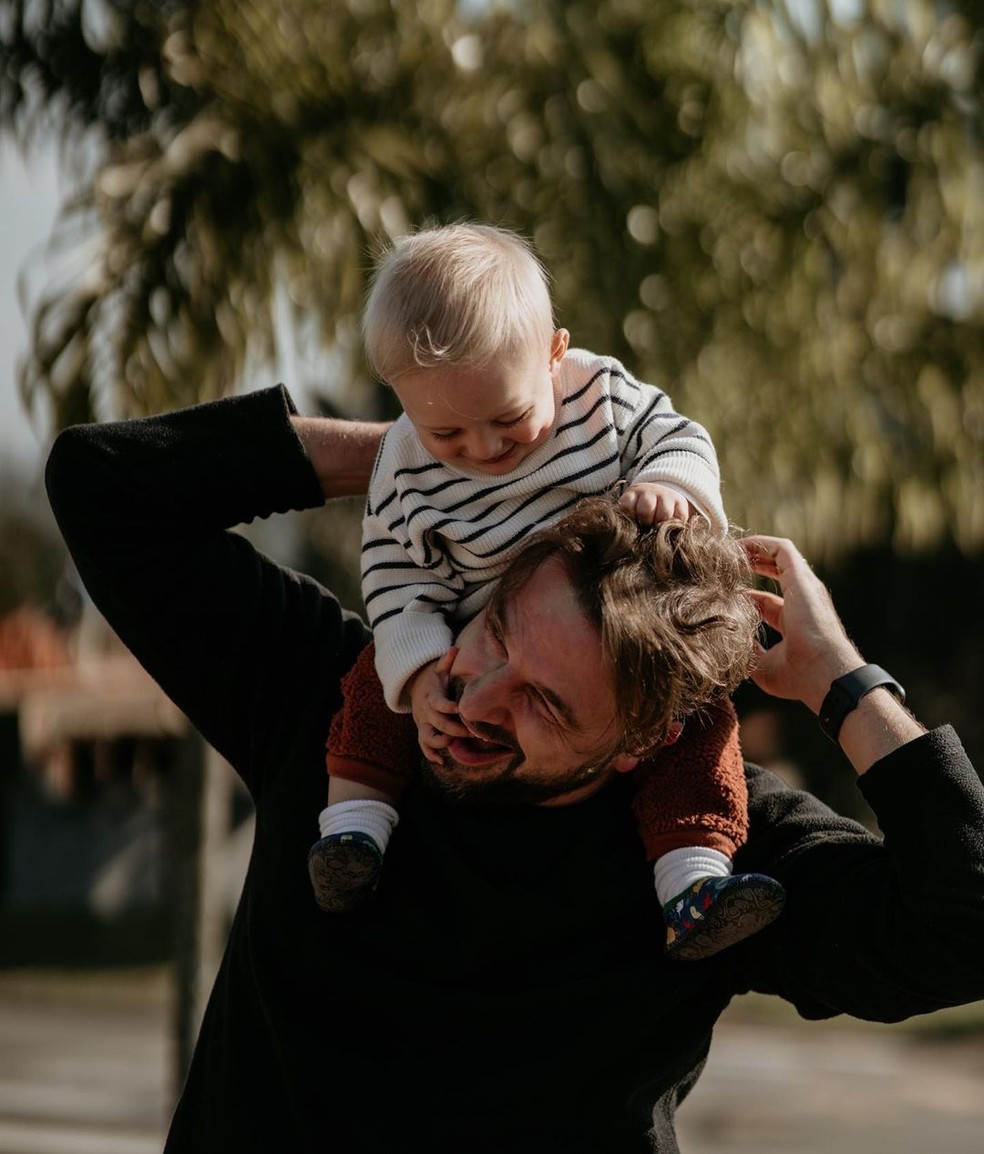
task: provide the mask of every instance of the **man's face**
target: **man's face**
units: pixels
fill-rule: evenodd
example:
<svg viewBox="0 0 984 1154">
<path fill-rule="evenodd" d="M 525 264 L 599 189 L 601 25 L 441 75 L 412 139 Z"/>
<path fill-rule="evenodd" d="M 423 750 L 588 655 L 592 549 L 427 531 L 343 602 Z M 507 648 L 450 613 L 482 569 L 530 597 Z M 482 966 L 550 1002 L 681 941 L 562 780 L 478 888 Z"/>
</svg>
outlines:
<svg viewBox="0 0 984 1154">
<path fill-rule="evenodd" d="M 442 791 L 468 800 L 495 803 L 569 804 L 593 793 L 615 772 L 633 768 L 636 758 L 612 755 L 615 703 L 612 677 L 604 666 L 600 635 L 581 610 L 563 564 L 552 559 L 541 566 L 506 606 L 500 632 L 492 626 L 485 610 L 463 629 L 456 642 L 458 651 L 451 670 L 451 696 L 458 700 L 459 718 L 474 736 L 451 739 L 441 765 L 428 764 L 424 771 Z"/>
</svg>

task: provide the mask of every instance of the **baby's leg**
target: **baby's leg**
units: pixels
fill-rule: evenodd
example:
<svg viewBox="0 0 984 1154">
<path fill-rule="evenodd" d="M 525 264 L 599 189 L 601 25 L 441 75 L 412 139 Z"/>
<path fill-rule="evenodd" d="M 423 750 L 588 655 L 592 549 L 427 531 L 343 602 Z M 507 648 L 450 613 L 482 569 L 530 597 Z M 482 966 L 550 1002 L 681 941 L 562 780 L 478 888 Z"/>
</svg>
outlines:
<svg viewBox="0 0 984 1154">
<path fill-rule="evenodd" d="M 398 812 L 388 801 L 379 799 L 381 792 L 353 783 L 339 782 L 344 799 L 331 801 L 332 787 L 329 787 L 329 803 L 319 814 L 320 837 L 308 853 L 308 870 L 317 903 L 327 913 L 343 913 L 359 907 L 371 898 L 379 884 L 384 856 L 392 832 L 398 821 Z"/>
<path fill-rule="evenodd" d="M 354 840 L 361 842 L 377 854 L 380 862 L 388 846 L 390 835 L 398 820 L 395 793 L 356 780 L 329 775 L 327 807 L 319 814 L 319 826 L 322 839 L 339 839 L 344 846 L 354 839 L 345 839 L 346 834 L 359 834 Z M 327 761 L 331 768 L 331 755 Z"/>
<path fill-rule="evenodd" d="M 781 912 L 785 902 L 785 891 L 779 882 L 766 875 L 755 873 L 731 874 L 729 861 L 729 872 L 725 874 L 701 872 L 673 897 L 663 902 L 663 913 L 666 926 L 666 951 L 669 956 L 681 960 L 702 960 L 753 935 L 773 922 Z M 700 856 L 700 847 L 694 847 L 696 854 Z"/>
<path fill-rule="evenodd" d="M 317 903 L 325 912 L 338 913 L 357 908 L 371 898 L 379 883 L 384 855 L 398 819 L 396 802 L 419 759 L 415 729 L 409 716 L 393 714 L 387 707 L 375 672 L 372 646 L 368 646 L 343 681 L 343 705 L 331 722 L 326 761 L 328 772 L 328 803 L 319 816 L 320 838 L 308 854 L 308 868 Z"/>
<path fill-rule="evenodd" d="M 711 707 L 703 719 L 689 719 L 680 739 L 643 763 L 638 772 L 634 810 L 649 860 L 654 861 L 654 877 L 667 928 L 667 954 L 676 958 L 694 960 L 708 957 L 758 931 L 779 916 L 785 897 L 781 884 L 762 874 L 732 874 L 732 856 L 747 837 L 747 790 L 738 734 L 737 717 L 729 700 Z"/>
<path fill-rule="evenodd" d="M 397 798 L 389 791 L 385 791 L 357 781 L 344 779 L 337 776 L 329 776 L 328 784 L 327 805 L 331 805 L 353 801 L 375 801 L 395 805 Z"/>
</svg>

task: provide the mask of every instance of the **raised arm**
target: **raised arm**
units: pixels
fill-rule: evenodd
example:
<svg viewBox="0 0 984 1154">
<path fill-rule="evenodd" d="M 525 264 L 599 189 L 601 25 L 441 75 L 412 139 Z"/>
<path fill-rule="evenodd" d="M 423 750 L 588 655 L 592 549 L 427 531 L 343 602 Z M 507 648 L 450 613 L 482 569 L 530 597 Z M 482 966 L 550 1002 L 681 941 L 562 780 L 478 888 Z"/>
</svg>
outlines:
<svg viewBox="0 0 984 1154">
<path fill-rule="evenodd" d="M 865 667 L 865 662 L 845 631 L 827 590 L 795 546 L 788 540 L 757 535 L 744 541 L 755 572 L 778 581 L 783 595 L 760 591 L 753 592 L 764 621 L 780 634 L 781 640 L 769 650 L 760 650 L 753 680 L 765 691 L 777 697 L 799 700 L 819 716 L 828 697 L 835 681 Z M 859 775 L 865 773 L 875 762 L 927 731 L 903 705 L 897 692 L 882 686 L 865 693 L 852 708 L 849 697 L 839 704 L 838 717 L 846 709 L 835 737 Z"/>
<path fill-rule="evenodd" d="M 810 1017 L 845 1012 L 864 1018 L 894 1020 L 942 1007 L 984 998 L 984 787 L 950 726 L 927 732 L 900 702 L 900 688 L 867 688 L 864 676 L 844 695 L 836 683 L 867 665 L 841 624 L 827 591 L 797 549 L 787 540 L 758 536 L 745 541 L 755 571 L 778 581 L 782 594 L 754 593 L 765 621 L 782 635 L 777 644 L 760 654 L 753 678 L 769 694 L 802 701 L 822 720 L 856 770 L 860 790 L 875 813 L 883 836 L 880 840 L 803 794 L 781 788 L 754 770 L 750 782 L 751 829 L 744 867 L 771 871 L 786 885 L 789 903 L 781 919 L 753 946 L 750 985 L 783 994 Z"/>
<path fill-rule="evenodd" d="M 388 427 L 388 423 L 351 421 L 329 418 L 317 418 L 294 415 L 290 419 L 318 479 L 325 499 L 366 494 L 381 440 Z"/>
<path fill-rule="evenodd" d="M 261 516 L 322 505 L 324 492 L 350 490 L 367 451 L 365 443 L 344 463 L 337 489 L 328 472 L 329 426 L 321 425 L 322 475 L 317 475 L 290 418 L 297 414 L 285 389 L 272 389 L 141 420 L 71 428 L 59 436 L 48 459 L 47 482 L 53 510 L 87 589 L 118 635 L 193 723 L 256 791 L 277 765 L 277 743 L 308 738 L 315 750 L 324 740 L 332 710 L 340 702 L 339 680 L 367 638 L 366 626 L 315 583 L 263 557 L 233 527 Z"/>
</svg>

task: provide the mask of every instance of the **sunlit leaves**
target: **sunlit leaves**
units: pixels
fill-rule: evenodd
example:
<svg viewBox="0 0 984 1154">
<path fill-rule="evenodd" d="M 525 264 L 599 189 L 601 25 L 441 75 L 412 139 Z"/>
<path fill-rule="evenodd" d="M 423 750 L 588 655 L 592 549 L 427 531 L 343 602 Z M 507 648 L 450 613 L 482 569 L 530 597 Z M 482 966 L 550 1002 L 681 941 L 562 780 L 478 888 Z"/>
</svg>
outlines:
<svg viewBox="0 0 984 1154">
<path fill-rule="evenodd" d="M 61 230 L 65 271 L 36 303 L 34 345 L 23 376 L 26 386 L 51 398 L 58 422 L 93 412 L 137 412 L 226 393 L 273 348 L 277 302 L 284 302 L 332 357 L 332 375 L 359 381 L 357 322 L 373 254 L 381 241 L 427 221 L 473 216 L 520 228 L 534 238 L 554 277 L 558 316 L 579 344 L 621 356 L 711 429 L 721 453 L 728 509 L 738 523 L 793 534 L 817 560 L 869 543 L 917 551 L 951 540 L 969 552 L 984 545 L 984 150 L 980 104 L 984 18 L 973 5 L 869 0 L 579 0 L 460 6 L 449 0 L 215 0 L 135 5 L 112 0 L 43 8 L 18 0 L 0 0 L 0 37 L 8 51 L 0 91 L 0 118 L 28 137 L 40 110 L 65 127 L 70 143 L 83 125 L 95 130 L 98 170 Z M 374 395 L 365 380 L 352 405 L 370 412 Z"/>
<path fill-rule="evenodd" d="M 535 235 L 556 274 L 561 316 L 579 341 L 620 353 L 712 429 L 722 455 L 728 505 L 736 521 L 792 533 L 819 559 L 873 541 L 922 550 L 952 539 L 965 549 L 980 548 L 983 439 L 977 415 L 984 400 L 984 211 L 981 124 L 981 37 L 967 21 L 930 4 L 827 6 L 804 4 L 576 4 L 539 10 L 535 33 L 506 22 L 500 37 L 535 36 L 551 50 L 528 58 L 522 79 L 510 78 L 508 159 L 509 217 Z M 503 186 L 502 147 L 487 163 Z M 562 169 L 552 159 L 577 151 L 582 163 Z M 487 85 L 498 80 L 486 50 Z"/>
<path fill-rule="evenodd" d="M 96 157 L 96 175 L 61 223 L 52 279 L 36 304 L 33 343 L 22 377 L 26 393 L 48 397 L 55 423 L 109 412 L 128 415 L 220 395 L 237 387 L 249 357 L 261 364 L 274 350 L 276 300 L 285 300 L 326 346 L 352 335 L 351 318 L 361 306 L 369 251 L 376 236 L 394 236 L 425 215 L 442 213 L 450 195 L 449 149 L 432 129 L 454 65 L 446 37 L 453 6 L 436 1 L 418 6 L 357 1 L 329 6 L 310 0 L 274 5 L 255 0 L 90 9 L 69 4 L 37 26 L 31 4 L 7 1 L 4 29 L 20 55 L 3 77 L 5 120 L 27 138 L 37 125 L 24 111 L 42 109 L 61 125 L 66 144 Z M 87 66 L 71 77 L 58 75 L 49 60 L 72 55 L 81 44 Z M 125 85 L 110 83 L 122 52 L 139 41 Z M 71 243 L 73 220 L 84 217 L 95 231 L 81 248 Z M 85 26 L 88 11 L 97 10 L 104 35 L 89 45 Z M 74 135 L 80 123 L 92 131 L 86 141 Z M 86 288 L 70 287 L 84 273 Z"/>
</svg>

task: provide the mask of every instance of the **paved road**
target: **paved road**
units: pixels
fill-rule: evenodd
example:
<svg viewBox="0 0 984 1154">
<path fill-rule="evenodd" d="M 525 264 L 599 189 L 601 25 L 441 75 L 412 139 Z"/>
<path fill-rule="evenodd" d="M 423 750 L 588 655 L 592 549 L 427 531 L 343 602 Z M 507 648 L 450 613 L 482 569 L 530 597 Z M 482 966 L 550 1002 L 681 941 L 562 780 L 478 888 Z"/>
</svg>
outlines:
<svg viewBox="0 0 984 1154">
<path fill-rule="evenodd" d="M 896 1028 L 856 1028 L 838 1023 L 812 1023 L 793 1028 L 727 1024 L 718 1029 L 706 1071 L 679 1116 L 680 1143 L 685 1154 L 984 1154 L 984 1037 L 944 1043 L 916 1040 Z"/>
<path fill-rule="evenodd" d="M 0 975 L 0 1154 L 160 1154 L 164 1126 L 169 1048 L 166 1027 L 166 985 L 161 974 L 145 975 L 91 976 L 79 982 L 52 976 Z"/>
<path fill-rule="evenodd" d="M 720 1025 L 706 1073 L 680 1115 L 680 1140 L 684 1154 L 984 1154 L 984 1035 L 949 1044 L 915 1039 L 897 1029 L 854 1029 L 828 1023 L 804 1026 L 748 1024 L 738 1014 Z M 168 1097 L 167 983 L 163 972 L 146 975 L 93 975 L 81 982 L 49 976 L 0 974 L 0 1154 L 160 1154 Z"/>
</svg>

